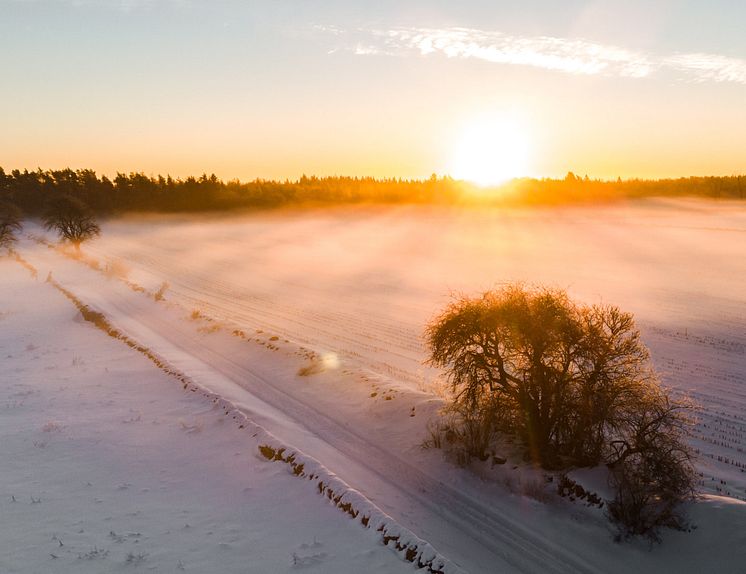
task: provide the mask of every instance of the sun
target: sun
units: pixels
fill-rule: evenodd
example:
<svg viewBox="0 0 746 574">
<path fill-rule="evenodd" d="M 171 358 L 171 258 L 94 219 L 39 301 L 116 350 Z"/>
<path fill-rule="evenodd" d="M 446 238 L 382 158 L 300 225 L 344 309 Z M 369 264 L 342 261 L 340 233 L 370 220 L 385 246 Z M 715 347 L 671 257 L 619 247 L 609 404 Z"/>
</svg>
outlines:
<svg viewBox="0 0 746 574">
<path fill-rule="evenodd" d="M 489 116 L 480 118 L 467 125 L 460 136 L 456 139 L 451 158 L 450 172 L 453 177 L 470 181 L 481 186 L 498 185 L 510 179 L 527 175 L 529 160 L 529 139 L 527 131 L 515 117 Z"/>
</svg>

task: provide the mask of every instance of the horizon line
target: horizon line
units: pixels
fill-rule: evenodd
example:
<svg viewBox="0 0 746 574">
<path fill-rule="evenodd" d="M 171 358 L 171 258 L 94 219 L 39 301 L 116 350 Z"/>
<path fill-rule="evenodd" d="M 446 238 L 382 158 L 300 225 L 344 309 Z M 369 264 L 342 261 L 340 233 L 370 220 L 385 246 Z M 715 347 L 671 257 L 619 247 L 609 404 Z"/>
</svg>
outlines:
<svg viewBox="0 0 746 574">
<path fill-rule="evenodd" d="M 295 177 L 262 177 L 244 178 L 236 177 L 228 178 L 219 176 L 214 172 L 203 171 L 184 176 L 173 176 L 169 173 L 137 171 L 116 171 L 114 176 L 91 168 L 73 168 L 68 166 L 61 168 L 42 168 L 38 165 L 34 170 L 27 167 L 6 169 L 0 165 L 0 172 L 10 176 L 13 172 L 28 173 L 43 173 L 71 171 L 76 173 L 91 172 L 98 177 L 113 180 L 120 175 L 126 176 L 141 175 L 151 179 L 169 178 L 175 181 L 198 180 L 204 177 L 213 178 L 224 184 L 233 183 L 243 184 L 257 182 L 284 184 L 298 184 L 304 179 L 331 180 L 337 179 L 368 180 L 379 182 L 395 181 L 406 182 L 423 182 L 434 179 L 440 181 L 450 180 L 454 182 L 484 189 L 502 188 L 516 183 L 530 181 L 559 181 L 568 180 L 602 183 L 647 182 L 659 182 L 691 179 L 746 178 L 746 172 L 734 172 L 730 174 L 682 175 L 654 176 L 633 176 L 591 177 L 587 173 L 581 174 L 569 169 L 564 176 L 542 175 L 529 175 L 513 177 L 497 183 L 482 185 L 465 178 L 456 178 L 449 174 L 433 172 L 428 176 L 398 176 L 394 175 L 384 176 L 369 175 L 331 174 L 323 175 L 303 173 Z"/>
</svg>

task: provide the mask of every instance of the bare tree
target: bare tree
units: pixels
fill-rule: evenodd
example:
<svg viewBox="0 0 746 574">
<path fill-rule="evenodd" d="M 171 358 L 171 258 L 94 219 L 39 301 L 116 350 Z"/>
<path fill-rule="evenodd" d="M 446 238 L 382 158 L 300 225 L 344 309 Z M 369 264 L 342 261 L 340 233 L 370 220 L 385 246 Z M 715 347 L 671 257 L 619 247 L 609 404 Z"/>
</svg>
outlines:
<svg viewBox="0 0 746 574">
<path fill-rule="evenodd" d="M 69 241 L 79 252 L 81 243 L 100 234 L 100 228 L 89 208 L 80 200 L 75 197 L 67 195 L 61 195 L 51 200 L 43 219 L 46 230 L 56 231 L 62 241 Z"/>
<path fill-rule="evenodd" d="M 692 452 L 684 440 L 690 420 L 686 413 L 691 404 L 673 401 L 664 394 L 652 392 L 642 407 L 630 412 L 628 422 L 621 429 L 621 434 L 611 441 L 613 452 L 609 462 L 611 483 L 615 491 L 615 497 L 608 505 L 609 516 L 619 525 L 621 536 L 643 535 L 655 541 L 660 539 L 659 531 L 661 527 L 684 528 L 684 519 L 678 508 L 681 500 L 695 496 L 695 476 L 691 466 Z"/>
<path fill-rule="evenodd" d="M 654 375 L 647 365 L 648 354 L 641 342 L 631 316 L 611 306 L 578 307 L 563 291 L 510 286 L 498 291 L 488 291 L 478 298 L 462 298 L 455 301 L 428 326 L 426 335 L 431 349 L 431 363 L 447 368 L 456 401 L 472 408 L 489 401 L 494 416 L 525 441 L 533 459 L 545 466 L 554 466 L 564 459 L 579 463 L 594 463 L 601 459 L 606 430 L 615 425 L 621 408 L 642 386 L 655 383 Z"/>
<path fill-rule="evenodd" d="M 641 531 L 651 530 L 650 524 L 675 524 L 671 518 L 678 503 L 692 491 L 693 477 L 689 451 L 683 439 L 688 420 L 681 414 L 688 405 L 672 400 L 660 385 L 632 316 L 613 306 L 586 306 L 573 303 L 564 291 L 513 285 L 472 298 L 459 297 L 429 324 L 425 333 L 431 351 L 430 362 L 447 370 L 454 400 L 446 409 L 448 436 L 461 441 L 467 457 L 485 458 L 493 432 L 503 432 L 517 437 L 524 446 L 527 457 L 547 468 L 609 464 L 620 496 L 617 510 L 611 516 L 626 527 L 629 519 L 640 523 L 641 513 L 628 508 L 627 502 L 635 487 L 645 492 L 642 504 L 646 514 Z M 665 485 L 655 480 L 649 468 L 666 468 L 671 481 Z M 658 501 L 667 496 L 666 512 L 651 510 L 653 501 Z"/>
<path fill-rule="evenodd" d="M 19 209 L 13 204 L 5 202 L 0 202 L 0 249 L 5 248 L 11 250 L 17 239 L 15 234 L 20 231 L 22 227 L 21 222 L 21 214 Z"/>
</svg>

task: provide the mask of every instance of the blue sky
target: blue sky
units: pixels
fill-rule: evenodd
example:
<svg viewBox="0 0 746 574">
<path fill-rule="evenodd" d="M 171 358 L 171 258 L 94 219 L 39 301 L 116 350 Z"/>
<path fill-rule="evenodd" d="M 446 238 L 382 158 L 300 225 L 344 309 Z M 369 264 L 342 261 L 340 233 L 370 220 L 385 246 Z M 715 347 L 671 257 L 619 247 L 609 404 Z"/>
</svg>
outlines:
<svg viewBox="0 0 746 574">
<path fill-rule="evenodd" d="M 0 97 L 4 127 L 0 140 L 0 165 L 6 168 L 91 167 L 109 175 L 118 170 L 181 175 L 213 171 L 224 178 L 297 177 L 300 173 L 415 176 L 450 172 L 454 144 L 468 126 L 498 115 L 527 134 L 530 150 L 525 175 L 560 175 L 569 170 L 601 177 L 657 176 L 745 172 L 746 153 L 738 135 L 746 132 L 746 3 L 722 0 L 715 2 L 351 2 L 202 2 L 183 0 L 0 0 L 0 59 L 4 88 Z"/>
</svg>

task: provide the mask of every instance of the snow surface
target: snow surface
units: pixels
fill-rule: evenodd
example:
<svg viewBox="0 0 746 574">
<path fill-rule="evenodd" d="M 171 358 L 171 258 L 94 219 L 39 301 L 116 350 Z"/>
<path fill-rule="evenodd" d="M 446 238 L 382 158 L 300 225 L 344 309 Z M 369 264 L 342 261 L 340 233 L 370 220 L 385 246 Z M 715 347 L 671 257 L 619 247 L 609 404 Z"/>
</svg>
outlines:
<svg viewBox="0 0 746 574">
<path fill-rule="evenodd" d="M 735 499 L 746 497 L 746 298 L 740 282 L 746 274 L 746 211 L 740 204 L 693 201 L 650 201 L 605 207 L 520 211 L 425 208 L 366 208 L 208 218 L 136 218 L 105 223 L 102 239 L 85 247 L 84 261 L 74 260 L 45 245 L 41 229 L 27 226 L 33 237 L 22 241 L 18 252 L 37 269 L 39 282 L 48 276 L 88 306 L 104 313 L 117 329 L 154 352 L 161 360 L 225 402 L 326 476 L 353 491 L 349 495 L 407 540 L 428 541 L 437 552 L 451 561 L 448 571 L 506 572 L 743 572 L 746 561 L 746 506 Z M 443 460 L 439 452 L 420 449 L 428 421 L 439 408 L 440 374 L 423 365 L 422 325 L 448 300 L 449 290 L 473 292 L 513 279 L 568 287 L 573 296 L 589 302 L 604 300 L 634 312 L 665 383 L 701 402 L 695 446 L 701 450 L 702 491 L 728 496 L 708 496 L 691 506 L 693 532 L 666 533 L 664 544 L 651 549 L 644 543 L 615 544 L 602 510 L 555 498 L 542 472 L 511 465 L 460 470 Z M 251 448 L 241 436 L 229 439 L 231 450 Z M 358 519 L 348 523 L 365 533 Z"/>
<path fill-rule="evenodd" d="M 261 460 L 255 445 L 211 403 L 188 393 L 146 359 L 83 321 L 67 299 L 48 284 L 33 282 L 21 267 L 0 259 L 0 354 L 3 366 L 0 376 L 0 503 L 0 570 L 3 574 L 112 572 L 133 571 L 220 573 L 340 572 L 407 572 L 412 568 L 381 544 L 374 532 L 350 526 L 351 520 L 278 465 Z"/>
</svg>

